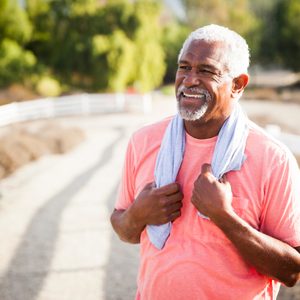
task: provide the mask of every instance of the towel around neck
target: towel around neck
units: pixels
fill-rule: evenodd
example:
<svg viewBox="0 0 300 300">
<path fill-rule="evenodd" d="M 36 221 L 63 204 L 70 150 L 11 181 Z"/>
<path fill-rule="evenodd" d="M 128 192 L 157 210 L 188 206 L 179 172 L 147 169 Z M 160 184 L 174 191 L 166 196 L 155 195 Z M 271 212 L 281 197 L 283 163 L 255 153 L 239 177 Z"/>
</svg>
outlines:
<svg viewBox="0 0 300 300">
<path fill-rule="evenodd" d="M 240 103 L 236 103 L 231 114 L 224 123 L 218 135 L 211 163 L 213 175 L 219 180 L 225 173 L 234 170 L 240 170 L 245 159 L 245 148 L 249 130 L 248 121 L 239 104 Z M 156 186 L 158 188 L 176 181 L 177 175 L 183 159 L 185 148 L 185 131 L 183 119 L 177 114 L 170 122 L 165 132 L 157 158 L 155 168 L 154 174 Z M 162 225 L 148 225 L 146 229 L 149 238 L 152 244 L 158 249 L 162 249 L 170 235 L 172 224 L 170 222 Z M 198 216 L 208 219 L 199 212 Z"/>
</svg>

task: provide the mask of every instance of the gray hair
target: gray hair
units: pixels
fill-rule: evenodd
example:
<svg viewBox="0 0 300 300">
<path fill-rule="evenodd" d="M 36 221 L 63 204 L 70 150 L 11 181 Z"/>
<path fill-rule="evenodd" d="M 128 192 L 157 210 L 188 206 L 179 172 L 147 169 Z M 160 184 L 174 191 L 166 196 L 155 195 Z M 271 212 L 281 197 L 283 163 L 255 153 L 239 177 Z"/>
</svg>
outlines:
<svg viewBox="0 0 300 300">
<path fill-rule="evenodd" d="M 197 40 L 202 40 L 208 42 L 223 42 L 228 47 L 226 55 L 226 65 L 231 76 L 236 77 L 244 73 L 248 74 L 248 70 L 250 59 L 249 48 L 247 43 L 244 38 L 237 33 L 225 27 L 213 24 L 199 28 L 191 33 L 185 41 L 180 52 L 178 57 L 178 61 L 179 61 L 183 53 L 192 41 Z"/>
</svg>

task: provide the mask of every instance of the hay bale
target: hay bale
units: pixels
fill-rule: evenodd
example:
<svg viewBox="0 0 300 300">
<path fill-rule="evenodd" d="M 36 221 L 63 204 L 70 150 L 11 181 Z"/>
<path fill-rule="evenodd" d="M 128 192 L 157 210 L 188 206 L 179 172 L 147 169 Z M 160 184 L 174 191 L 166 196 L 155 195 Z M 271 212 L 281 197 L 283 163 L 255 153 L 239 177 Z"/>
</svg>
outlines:
<svg viewBox="0 0 300 300">
<path fill-rule="evenodd" d="M 27 152 L 30 158 L 30 160 L 35 160 L 42 156 L 42 155 L 49 154 L 50 152 L 47 146 L 43 141 L 36 137 L 36 135 L 26 131 L 22 130 L 22 131 L 17 132 L 14 137 L 14 139 L 24 150 L 24 152 Z"/>
<path fill-rule="evenodd" d="M 30 133 L 23 131 L 12 131 L 11 133 L 4 136 L 0 139 L 0 165 L 2 170 L 1 173 L 9 174 L 13 172 L 18 168 L 24 165 L 33 160 L 35 160 L 41 156 L 49 152 L 45 144 Z M 2 174 L 2 178 L 4 175 Z"/>
<path fill-rule="evenodd" d="M 2 138 L 0 142 L 1 146 L 0 147 L 0 165 L 5 168 L 6 172 L 6 173 L 10 173 L 14 171 L 19 167 L 30 161 L 30 155 L 18 141 L 18 140 L 15 135 L 10 136 L 6 136 Z"/>
<path fill-rule="evenodd" d="M 32 161 L 37 159 L 43 155 L 51 153 L 59 154 L 69 151 L 79 144 L 84 138 L 84 134 L 80 129 L 74 128 L 63 128 L 57 125 L 44 126 L 31 132 L 26 129 L 26 123 L 23 127 L 19 127 L 16 129 L 12 128 L 8 133 L 0 138 L 0 179 L 12 173 L 20 167 Z"/>
<path fill-rule="evenodd" d="M 7 175 L 6 172 L 5 168 L 1 165 L 0 166 L 0 180 L 6 176 Z M 1 198 L 1 194 L 0 196 Z"/>
<path fill-rule="evenodd" d="M 84 134 L 81 129 L 75 128 L 63 128 L 57 125 L 55 126 L 46 126 L 40 129 L 37 133 L 38 138 L 44 142 L 53 154 L 54 153 L 61 154 L 67 152 L 71 150 L 81 142 L 84 138 Z"/>
</svg>

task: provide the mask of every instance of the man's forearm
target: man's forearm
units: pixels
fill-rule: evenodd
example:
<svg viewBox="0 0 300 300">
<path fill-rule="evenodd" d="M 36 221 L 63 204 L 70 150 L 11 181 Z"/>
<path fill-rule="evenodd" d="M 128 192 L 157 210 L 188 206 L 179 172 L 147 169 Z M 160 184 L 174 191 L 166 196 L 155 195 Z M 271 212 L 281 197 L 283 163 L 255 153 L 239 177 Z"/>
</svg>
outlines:
<svg viewBox="0 0 300 300">
<path fill-rule="evenodd" d="M 126 242 L 135 244 L 140 242 L 140 236 L 146 225 L 138 224 L 133 220 L 132 215 L 130 210 L 131 208 L 126 209 L 128 210 L 114 210 L 114 211 L 111 216 L 111 223 L 115 231 L 118 235 L 120 239 Z"/>
<path fill-rule="evenodd" d="M 262 233 L 253 228 L 246 222 L 233 212 L 224 218 L 217 218 L 212 221 L 223 231 L 228 238 L 232 242 L 246 262 L 253 266 L 261 273 L 278 280 L 288 286 L 293 286 L 300 277 L 300 255 L 294 248 L 283 242 Z"/>
</svg>

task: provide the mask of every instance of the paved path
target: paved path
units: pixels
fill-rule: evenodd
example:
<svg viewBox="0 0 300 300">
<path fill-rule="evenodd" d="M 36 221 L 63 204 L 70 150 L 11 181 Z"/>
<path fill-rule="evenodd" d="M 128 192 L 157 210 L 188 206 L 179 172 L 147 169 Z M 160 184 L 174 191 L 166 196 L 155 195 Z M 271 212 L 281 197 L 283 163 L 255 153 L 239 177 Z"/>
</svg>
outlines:
<svg viewBox="0 0 300 300">
<path fill-rule="evenodd" d="M 175 111 L 175 106 L 167 99 L 157 105 L 152 115 L 144 116 L 137 114 L 116 114 L 82 118 L 68 118 L 57 121 L 65 125 L 77 125 L 84 129 L 87 135 L 86 141 L 73 151 L 65 155 L 45 157 L 21 169 L 12 176 L 0 182 L 1 195 L 0 206 L 0 300 L 126 300 L 134 299 L 135 282 L 138 260 L 138 247 L 121 243 L 112 232 L 109 222 L 109 217 L 116 194 L 126 146 L 129 136 L 137 127 Z M 290 294 L 278 298 L 287 300 L 300 299 L 299 287 L 289 290 Z M 252 109 L 262 113 L 266 108 L 262 109 L 255 103 L 248 102 L 248 110 Z"/>
</svg>

